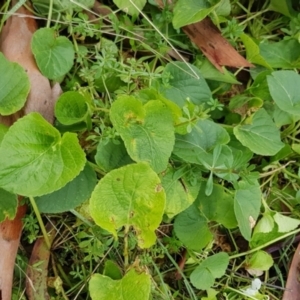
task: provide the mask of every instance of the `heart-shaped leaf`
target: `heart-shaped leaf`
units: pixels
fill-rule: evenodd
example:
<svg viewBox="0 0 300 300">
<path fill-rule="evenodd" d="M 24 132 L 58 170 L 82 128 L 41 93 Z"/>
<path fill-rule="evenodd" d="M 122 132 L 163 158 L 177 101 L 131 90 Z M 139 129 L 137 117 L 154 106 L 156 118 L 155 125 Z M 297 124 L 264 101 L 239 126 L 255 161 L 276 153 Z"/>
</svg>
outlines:
<svg viewBox="0 0 300 300">
<path fill-rule="evenodd" d="M 281 141 L 280 137 L 280 133 L 278 129 L 268 114 L 264 109 L 260 109 L 252 116 L 250 120 L 250 124 L 245 124 L 234 127 L 234 133 L 237 138 L 243 145 L 247 147 L 255 153 L 262 155 L 275 155 L 284 145 Z"/>
<path fill-rule="evenodd" d="M 30 90 L 30 82 L 28 77 L 25 71 L 19 64 L 12 62 L 8 61 L 0 51 L 0 69 L 1 73 L 0 80 L 0 114 L 5 115 L 9 115 L 14 113 L 19 110 L 23 107 L 25 103 Z"/>
<path fill-rule="evenodd" d="M 166 169 L 170 155 L 173 149 L 175 137 L 174 136 L 174 130 L 172 114 L 166 105 L 162 101 L 156 100 L 150 101 L 143 105 L 140 101 L 133 97 L 128 96 L 124 96 L 115 101 L 112 105 L 110 113 L 111 121 L 121 136 L 125 144 L 128 153 L 133 160 L 137 162 L 145 161 L 149 163 L 156 172 L 160 172 Z"/>
<path fill-rule="evenodd" d="M 58 99 L 55 106 L 55 115 L 59 122 L 64 125 L 71 125 L 85 120 L 87 116 L 88 111 L 88 107 L 85 99 L 83 95 L 76 91 L 69 91 L 62 94 Z"/>
<path fill-rule="evenodd" d="M 138 237 L 138 243 L 141 248 L 147 248 L 154 244 L 156 239 L 155 230 L 161 222 L 165 206 L 166 196 L 164 191 L 161 185 L 160 180 L 156 173 L 152 170 L 148 164 L 144 163 L 138 163 L 125 166 L 110 172 L 100 180 L 93 192 L 90 201 L 90 209 L 92 217 L 98 225 L 107 230 L 117 237 L 116 229 L 122 226 L 133 226 Z"/>
<path fill-rule="evenodd" d="M 202 262 L 190 275 L 191 283 L 197 288 L 202 290 L 206 290 L 212 286 L 216 278 L 219 278 L 224 275 L 229 262 L 229 258 L 228 254 L 224 252 L 219 253 L 209 257 Z"/>
<path fill-rule="evenodd" d="M 73 44 L 65 37 L 61 36 L 57 37 L 55 31 L 49 28 L 41 28 L 34 33 L 32 39 L 31 47 L 38 66 L 43 75 L 50 79 L 56 79 L 66 74 L 71 68 L 73 64 L 74 57 L 74 53 Z"/>
<path fill-rule="evenodd" d="M 66 133 L 61 137 L 59 132 L 42 117 L 37 113 L 32 113 L 16 121 L 9 129 L 4 137 L 0 147 L 0 187 L 13 193 L 26 196 L 40 196 L 52 192 L 61 188 L 78 175 L 85 165 L 85 155 L 78 142 L 76 134 L 70 133 Z"/>
<path fill-rule="evenodd" d="M 89 283 L 89 289 L 91 296 L 92 300 L 132 300 L 136 299 L 143 300 L 149 299 L 150 295 L 151 283 L 150 276 L 144 273 L 138 274 L 135 270 L 131 269 L 121 280 L 114 280 L 109 277 L 99 274 L 93 274 Z"/>
</svg>

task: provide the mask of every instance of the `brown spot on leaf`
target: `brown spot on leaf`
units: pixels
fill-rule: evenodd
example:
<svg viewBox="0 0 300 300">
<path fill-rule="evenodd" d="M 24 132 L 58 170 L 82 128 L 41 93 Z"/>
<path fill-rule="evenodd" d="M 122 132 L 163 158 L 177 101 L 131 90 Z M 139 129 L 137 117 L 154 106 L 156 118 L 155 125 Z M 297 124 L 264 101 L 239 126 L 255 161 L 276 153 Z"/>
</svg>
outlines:
<svg viewBox="0 0 300 300">
<path fill-rule="evenodd" d="M 162 191 L 162 189 L 163 189 L 161 184 L 158 184 L 155 188 L 155 192 L 157 192 L 157 193 Z"/>
</svg>

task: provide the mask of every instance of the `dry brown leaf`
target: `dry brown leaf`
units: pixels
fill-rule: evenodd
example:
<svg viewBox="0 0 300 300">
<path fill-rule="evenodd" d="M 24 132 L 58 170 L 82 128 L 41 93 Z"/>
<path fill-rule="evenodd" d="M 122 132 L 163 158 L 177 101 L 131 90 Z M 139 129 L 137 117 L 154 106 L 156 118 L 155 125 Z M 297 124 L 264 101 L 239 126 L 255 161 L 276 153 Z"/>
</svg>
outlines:
<svg viewBox="0 0 300 300">
<path fill-rule="evenodd" d="M 47 245 L 43 237 L 37 239 L 34 245 L 28 265 L 26 275 L 26 293 L 29 300 L 39 300 L 41 299 L 46 300 L 50 299 L 47 288 L 48 272 L 48 267 L 50 256 L 50 250 Z M 47 223 L 46 228 L 47 233 L 50 244 L 53 242 L 56 232 L 52 224 L 53 223 Z M 36 266 L 38 263 L 38 267 Z"/>
<path fill-rule="evenodd" d="M 221 34 L 217 28 L 208 17 L 203 20 L 194 24 L 191 24 L 183 27 L 183 31 L 187 34 L 193 43 L 197 45 L 199 49 L 201 49 L 203 53 L 210 61 L 216 68 L 222 72 L 222 66 L 227 66 L 239 68 L 242 67 L 253 67 L 253 65 L 249 62 L 237 52 Z"/>
<path fill-rule="evenodd" d="M 300 276 L 300 242 L 294 254 L 292 262 L 290 267 L 286 284 L 286 287 L 282 300 L 293 300 L 300 299 L 300 284 L 299 280 Z"/>
<path fill-rule="evenodd" d="M 14 220 L 6 220 L 0 223 L 0 247 L 1 251 L 0 260 L 0 300 L 11 300 L 12 286 L 13 274 L 16 254 L 17 254 L 22 228 L 22 219 L 26 212 L 26 206 L 18 206 L 17 214 Z"/>
<path fill-rule="evenodd" d="M 255 67 L 250 63 L 233 48 L 229 43 L 221 34 L 217 27 L 213 24 L 209 17 L 205 17 L 202 21 L 182 27 L 183 30 L 194 44 L 198 47 L 213 65 L 221 72 L 223 73 L 222 66 L 226 66 L 238 68 L 243 67 Z M 156 0 L 156 2 L 160 8 L 164 7 L 163 0 Z M 172 7 L 172 1 L 168 0 L 168 4 Z"/>
</svg>

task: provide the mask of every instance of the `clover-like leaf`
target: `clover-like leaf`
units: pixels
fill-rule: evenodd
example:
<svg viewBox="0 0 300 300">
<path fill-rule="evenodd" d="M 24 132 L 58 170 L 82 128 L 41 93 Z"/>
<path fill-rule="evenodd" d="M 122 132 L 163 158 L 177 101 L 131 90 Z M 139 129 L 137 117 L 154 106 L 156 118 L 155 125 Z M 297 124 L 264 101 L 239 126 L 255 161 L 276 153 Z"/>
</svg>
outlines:
<svg viewBox="0 0 300 300">
<path fill-rule="evenodd" d="M 30 82 L 28 77 L 25 71 L 19 64 L 12 62 L 8 61 L 0 51 L 0 69 L 1 73 L 0 80 L 0 114 L 5 115 L 9 115 L 14 113 L 19 110 L 23 107 L 25 103 L 30 90 Z"/>
<path fill-rule="evenodd" d="M 165 206 L 166 196 L 164 191 L 161 185 L 160 180 L 156 173 L 152 170 L 148 164 L 144 163 L 138 163 L 125 166 L 110 172 L 100 180 L 93 193 L 90 200 L 90 206 L 91 216 L 99 226 L 110 232 L 117 238 L 116 230 L 122 226 L 133 226 L 137 235 L 140 248 L 147 248 L 154 244 L 156 237 L 154 232 L 161 222 Z"/>
<path fill-rule="evenodd" d="M 133 97 L 128 96 L 124 96 L 114 102 L 111 108 L 110 116 L 113 124 L 121 136 L 125 144 L 128 153 L 135 162 L 147 161 L 156 172 L 160 172 L 166 169 L 174 144 L 175 137 L 174 132 L 173 119 L 172 114 L 166 105 L 162 101 L 156 100 L 150 101 L 143 105 L 140 101 Z"/>
<path fill-rule="evenodd" d="M 40 115 L 37 113 L 32 113 L 16 121 L 6 133 L 0 146 L 0 187 L 13 193 L 26 196 L 40 196 L 58 190 L 78 175 L 85 165 L 85 155 L 78 142 L 76 134 L 70 133 L 66 133 L 61 137 L 59 132 Z"/>
<path fill-rule="evenodd" d="M 55 31 L 49 28 L 42 28 L 34 32 L 31 45 L 32 52 L 36 60 L 38 66 L 43 75 L 50 79 L 56 79 L 66 74 L 72 67 L 75 53 L 73 48 L 73 44 L 66 37 L 62 36 L 57 37 Z"/>
<path fill-rule="evenodd" d="M 150 295 L 151 285 L 150 275 L 144 273 L 138 274 L 135 270 L 131 269 L 121 280 L 114 280 L 107 276 L 99 274 L 93 274 L 89 283 L 89 289 L 91 296 L 92 300 L 136 300 L 134 299 L 144 300 L 149 299 Z"/>
</svg>

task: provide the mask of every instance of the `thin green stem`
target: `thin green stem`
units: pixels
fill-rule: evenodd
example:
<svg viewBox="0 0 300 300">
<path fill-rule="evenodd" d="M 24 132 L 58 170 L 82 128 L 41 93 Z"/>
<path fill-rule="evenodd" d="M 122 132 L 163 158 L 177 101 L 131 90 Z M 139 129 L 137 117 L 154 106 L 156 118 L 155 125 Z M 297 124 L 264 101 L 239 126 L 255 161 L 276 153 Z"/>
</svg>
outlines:
<svg viewBox="0 0 300 300">
<path fill-rule="evenodd" d="M 248 251 L 241 253 L 233 255 L 230 256 L 230 259 L 233 259 L 244 256 L 251 254 L 265 248 L 277 242 L 290 236 L 294 234 L 296 234 L 300 232 L 300 229 L 297 229 L 295 230 L 285 234 L 284 235 L 266 243 L 262 245 Z"/>
<path fill-rule="evenodd" d="M 53 7 L 53 0 L 50 0 L 49 3 L 49 9 L 47 21 L 46 27 L 49 28 L 50 28 L 50 24 L 52 19 Z"/>
<path fill-rule="evenodd" d="M 34 197 L 30 196 L 29 195 L 29 199 L 34 211 L 38 221 L 40 227 L 43 234 L 44 239 L 47 246 L 50 251 L 51 245 L 51 244 L 49 240 L 48 234 L 45 227 L 41 217 L 41 215 L 35 201 Z"/>
<path fill-rule="evenodd" d="M 159 238 L 157 241 L 160 246 L 164 251 L 167 256 L 179 273 L 182 277 L 186 286 L 187 290 L 189 290 L 189 291 L 193 297 L 192 299 L 196 300 L 198 299 L 190 285 L 188 280 L 187 279 L 185 275 L 182 271 L 181 269 L 165 247 L 160 241 Z"/>
</svg>

